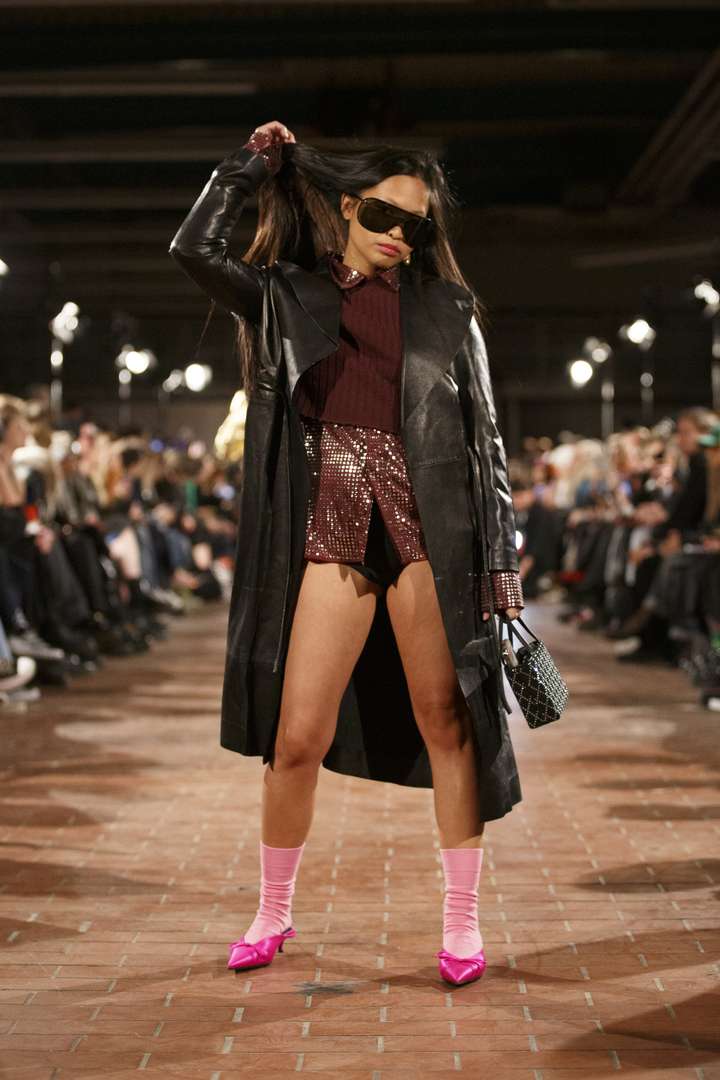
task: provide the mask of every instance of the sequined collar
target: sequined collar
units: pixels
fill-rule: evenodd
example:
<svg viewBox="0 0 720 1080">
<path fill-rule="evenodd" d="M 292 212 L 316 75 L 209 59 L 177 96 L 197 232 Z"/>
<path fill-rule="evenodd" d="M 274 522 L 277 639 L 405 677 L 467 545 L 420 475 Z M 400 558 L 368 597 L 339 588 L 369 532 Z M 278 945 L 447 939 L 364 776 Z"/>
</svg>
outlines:
<svg viewBox="0 0 720 1080">
<path fill-rule="evenodd" d="M 346 289 L 365 281 L 372 280 L 368 276 L 344 263 L 342 253 L 327 251 L 328 262 L 333 278 L 341 288 Z M 398 265 L 379 270 L 372 276 L 382 278 L 393 290 L 398 290 L 400 286 Z"/>
</svg>

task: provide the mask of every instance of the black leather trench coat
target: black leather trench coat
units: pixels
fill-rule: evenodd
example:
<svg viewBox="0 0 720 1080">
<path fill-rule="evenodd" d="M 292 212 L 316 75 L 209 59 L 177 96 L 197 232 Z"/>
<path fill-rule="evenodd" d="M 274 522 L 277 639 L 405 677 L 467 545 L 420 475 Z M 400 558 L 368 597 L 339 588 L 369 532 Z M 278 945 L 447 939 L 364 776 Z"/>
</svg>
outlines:
<svg viewBox="0 0 720 1080">
<path fill-rule="evenodd" d="M 300 375 L 338 347 L 341 298 L 324 255 L 311 271 L 283 258 L 269 266 L 248 265 L 228 252 L 228 241 L 248 197 L 269 174 L 261 156 L 243 147 L 219 164 L 171 243 L 170 252 L 184 270 L 222 307 L 253 320 L 260 327 L 259 377 L 248 404 L 236 566 L 230 606 L 221 716 L 221 745 L 272 762 L 289 635 L 301 580 L 310 479 L 301 421 L 291 399 Z M 496 618 L 483 621 L 478 605 L 482 569 L 518 569 L 514 519 L 504 447 L 497 425 L 485 343 L 474 316 L 471 293 L 438 277 L 419 279 L 412 269 L 401 262 L 400 302 L 403 357 L 401 388 L 401 432 L 446 632 L 459 683 L 469 707 L 479 782 L 479 814 L 484 821 L 504 816 L 521 797 L 516 764 L 508 730 Z M 417 787 L 433 787 L 429 757 L 413 714 L 406 681 L 383 597 L 379 598 L 369 636 L 342 699 L 335 736 L 323 762 L 326 768 L 347 775 Z"/>
</svg>

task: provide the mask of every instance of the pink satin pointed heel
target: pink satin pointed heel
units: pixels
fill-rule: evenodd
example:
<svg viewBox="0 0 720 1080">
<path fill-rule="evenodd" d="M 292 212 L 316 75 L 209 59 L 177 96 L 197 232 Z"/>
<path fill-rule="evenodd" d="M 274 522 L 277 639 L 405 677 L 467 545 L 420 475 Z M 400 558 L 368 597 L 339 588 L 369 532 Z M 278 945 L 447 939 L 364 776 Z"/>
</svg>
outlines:
<svg viewBox="0 0 720 1080">
<path fill-rule="evenodd" d="M 290 927 L 281 933 L 267 936 L 251 944 L 241 939 L 229 945 L 230 953 L 227 968 L 233 970 L 259 967 L 269 965 L 274 958 L 276 950 L 282 952 L 284 940 L 297 936 L 294 928 Z"/>
<path fill-rule="evenodd" d="M 469 957 L 460 958 L 442 948 L 436 955 L 440 958 L 439 969 L 441 976 L 447 981 L 455 985 L 460 985 L 474 981 L 480 978 L 486 969 L 486 960 L 483 949 Z"/>
</svg>

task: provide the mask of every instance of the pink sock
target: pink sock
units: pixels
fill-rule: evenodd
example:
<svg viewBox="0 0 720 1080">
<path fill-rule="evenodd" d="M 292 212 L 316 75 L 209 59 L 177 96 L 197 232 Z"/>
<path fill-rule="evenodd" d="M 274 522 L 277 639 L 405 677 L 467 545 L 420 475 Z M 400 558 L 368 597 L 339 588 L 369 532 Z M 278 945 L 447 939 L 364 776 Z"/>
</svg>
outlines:
<svg viewBox="0 0 720 1080">
<path fill-rule="evenodd" d="M 440 849 L 444 872 L 445 886 L 443 905 L 443 948 L 457 957 L 468 957 L 478 952 L 484 946 L 478 923 L 478 889 L 483 856 L 483 848 L 461 847 L 460 848 Z"/>
<path fill-rule="evenodd" d="M 291 926 L 291 906 L 297 873 L 305 843 L 295 848 L 272 847 L 260 842 L 261 882 L 260 903 L 254 920 L 244 936 L 245 941 L 252 945 L 265 936 L 281 933 Z"/>
</svg>

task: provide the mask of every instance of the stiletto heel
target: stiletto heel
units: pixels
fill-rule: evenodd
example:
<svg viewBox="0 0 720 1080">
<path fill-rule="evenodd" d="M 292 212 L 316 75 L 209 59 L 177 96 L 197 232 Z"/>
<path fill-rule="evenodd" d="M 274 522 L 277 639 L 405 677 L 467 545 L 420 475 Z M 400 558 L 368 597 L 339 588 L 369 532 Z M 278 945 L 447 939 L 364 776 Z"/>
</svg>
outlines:
<svg viewBox="0 0 720 1080">
<path fill-rule="evenodd" d="M 230 954 L 227 967 L 232 970 L 260 967 L 269 965 L 273 960 L 276 950 L 283 952 L 284 940 L 297 936 L 294 928 L 290 927 L 280 934 L 269 935 L 251 944 L 242 939 L 230 944 Z"/>
<path fill-rule="evenodd" d="M 434 955 L 440 958 L 439 967 L 440 975 L 447 981 L 455 985 L 462 985 L 479 979 L 485 971 L 486 965 L 486 960 L 483 949 L 469 957 L 461 958 L 443 949 Z"/>
</svg>

